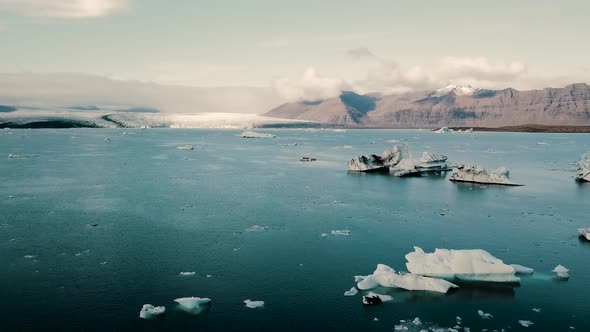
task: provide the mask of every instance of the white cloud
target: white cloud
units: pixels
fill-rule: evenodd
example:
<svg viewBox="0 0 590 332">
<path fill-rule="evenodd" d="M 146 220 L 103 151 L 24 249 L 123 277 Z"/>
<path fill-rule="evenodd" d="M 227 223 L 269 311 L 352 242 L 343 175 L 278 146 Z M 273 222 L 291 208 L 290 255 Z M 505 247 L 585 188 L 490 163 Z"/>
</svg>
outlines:
<svg viewBox="0 0 590 332">
<path fill-rule="evenodd" d="M 130 5 L 131 0 L 0 0 L 0 10 L 6 10 L 14 12 L 19 15 L 35 17 L 44 17 L 70 19 L 89 18 L 113 15 L 127 9 Z"/>
<path fill-rule="evenodd" d="M 370 59 L 377 59 L 377 58 L 368 48 L 364 47 L 361 47 L 357 48 L 351 49 L 347 51 L 347 54 L 353 58 L 358 60 L 359 59 L 367 58 Z"/>
<path fill-rule="evenodd" d="M 308 101 L 315 101 L 324 99 L 338 95 L 340 91 L 348 88 L 349 86 L 346 82 L 340 79 L 323 77 L 318 74 L 314 68 L 311 67 L 306 69 L 302 76 L 298 79 L 283 78 L 275 81 L 273 84 L 280 96 L 290 101 L 299 101 L 303 100 Z"/>
</svg>

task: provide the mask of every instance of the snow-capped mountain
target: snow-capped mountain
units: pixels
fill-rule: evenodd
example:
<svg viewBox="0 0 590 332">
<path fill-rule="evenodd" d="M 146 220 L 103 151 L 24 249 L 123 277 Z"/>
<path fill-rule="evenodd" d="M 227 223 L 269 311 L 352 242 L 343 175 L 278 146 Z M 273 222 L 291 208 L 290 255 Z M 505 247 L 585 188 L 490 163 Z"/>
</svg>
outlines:
<svg viewBox="0 0 590 332">
<path fill-rule="evenodd" d="M 452 93 L 457 96 L 472 95 L 476 92 L 480 90 L 469 85 L 460 85 L 452 84 L 445 87 L 441 88 L 437 90 L 431 94 L 431 97 L 440 97 L 451 94 Z"/>
</svg>

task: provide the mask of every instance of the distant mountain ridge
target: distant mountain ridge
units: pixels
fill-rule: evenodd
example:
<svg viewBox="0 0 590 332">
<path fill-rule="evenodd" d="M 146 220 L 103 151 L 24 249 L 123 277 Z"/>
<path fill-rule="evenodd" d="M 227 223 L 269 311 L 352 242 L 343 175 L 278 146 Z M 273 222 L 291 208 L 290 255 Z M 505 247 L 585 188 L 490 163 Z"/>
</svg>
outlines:
<svg viewBox="0 0 590 332">
<path fill-rule="evenodd" d="M 337 97 L 315 102 L 302 102 L 286 103 L 263 114 L 269 117 L 314 121 L 326 124 L 356 127 L 410 128 L 431 128 L 443 126 L 460 126 L 489 127 L 510 126 L 526 124 L 553 125 L 590 125 L 590 86 L 584 83 L 575 83 L 562 88 L 547 88 L 540 90 L 519 91 L 511 88 L 500 90 L 479 89 L 468 86 L 451 85 L 432 92 L 415 92 L 397 95 L 359 94 L 345 90 Z"/>
</svg>

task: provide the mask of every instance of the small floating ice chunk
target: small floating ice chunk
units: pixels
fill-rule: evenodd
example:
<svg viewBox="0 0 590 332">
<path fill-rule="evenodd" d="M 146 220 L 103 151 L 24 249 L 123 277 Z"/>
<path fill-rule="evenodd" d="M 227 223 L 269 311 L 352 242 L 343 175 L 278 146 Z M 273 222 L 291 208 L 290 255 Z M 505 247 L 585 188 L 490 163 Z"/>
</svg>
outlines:
<svg viewBox="0 0 590 332">
<path fill-rule="evenodd" d="M 254 225 L 245 230 L 249 232 L 257 232 L 264 231 L 269 229 L 269 227 L 256 225 Z"/>
<path fill-rule="evenodd" d="M 590 153 L 589 153 L 585 155 L 577 162 L 578 167 L 579 167 L 576 173 L 576 179 L 577 181 L 581 181 L 590 182 Z"/>
<path fill-rule="evenodd" d="M 440 134 L 445 134 L 453 132 L 453 130 L 448 128 L 449 127 L 442 127 L 439 129 L 434 131 L 435 133 Z"/>
<path fill-rule="evenodd" d="M 422 325 L 422 322 L 419 317 L 417 317 L 411 322 L 415 325 Z"/>
<path fill-rule="evenodd" d="M 372 319 L 374 320 L 372 321 L 376 321 L 375 322 L 380 320 L 376 317 Z"/>
<path fill-rule="evenodd" d="M 183 146 L 179 146 L 175 149 L 182 150 L 194 150 L 193 146 L 191 145 L 181 145 Z"/>
<path fill-rule="evenodd" d="M 419 247 L 414 247 L 415 251 L 410 253 L 405 256 L 407 260 L 406 267 L 412 273 L 419 275 L 440 278 L 457 278 L 463 280 L 498 282 L 520 282 L 519 278 L 515 276 L 516 270 L 511 266 L 503 263 L 503 261 L 495 257 L 484 250 L 478 249 L 467 250 L 437 249 L 432 253 L 426 253 Z"/>
<path fill-rule="evenodd" d="M 180 272 L 179 275 L 182 276 L 194 276 L 195 274 L 195 272 L 193 271 L 189 271 L 185 272 Z"/>
<path fill-rule="evenodd" d="M 33 259 L 37 257 L 36 255 L 26 255 L 22 257 L 25 257 L 23 258 L 29 259 Z"/>
<path fill-rule="evenodd" d="M 355 296 L 358 292 L 357 288 L 353 287 L 351 289 L 345 292 L 344 291 L 344 296 Z"/>
<path fill-rule="evenodd" d="M 582 228 L 578 229 L 579 236 L 581 237 L 589 241 L 590 241 L 590 228 Z"/>
<path fill-rule="evenodd" d="M 569 277 L 569 269 L 561 265 L 558 265 L 551 271 L 556 273 L 558 278 L 564 279 L 568 279 Z"/>
<path fill-rule="evenodd" d="M 139 314 L 139 317 L 143 319 L 151 319 L 161 315 L 165 313 L 165 309 L 166 310 L 164 306 L 160 306 L 154 307 L 153 305 L 149 304 L 144 304 Z"/>
<path fill-rule="evenodd" d="M 249 299 L 243 301 L 248 308 L 254 308 L 252 309 L 263 307 L 264 305 L 264 301 L 253 301 Z"/>
<path fill-rule="evenodd" d="M 267 133 L 260 133 L 252 131 L 245 131 L 241 133 L 241 137 L 246 138 L 274 138 L 275 136 L 275 135 Z"/>
<path fill-rule="evenodd" d="M 209 274 L 205 276 L 208 278 L 211 278 L 213 276 Z"/>
<path fill-rule="evenodd" d="M 512 266 L 517 274 L 532 274 L 534 273 L 534 269 L 517 264 L 510 264 L 510 266 Z"/>
<path fill-rule="evenodd" d="M 481 310 L 478 310 L 477 312 L 479 316 L 483 319 L 489 319 L 494 317 L 489 313 L 486 313 Z"/>
<path fill-rule="evenodd" d="M 211 302 L 211 299 L 207 298 L 191 297 L 186 297 L 184 298 L 178 298 L 174 300 L 174 301 L 178 303 L 180 307 L 184 309 L 191 310 L 199 307 L 200 306 L 207 304 Z"/>
<path fill-rule="evenodd" d="M 393 300 L 393 296 L 378 294 L 371 292 L 370 291 L 367 295 L 363 296 L 362 300 L 363 304 L 368 305 L 374 305 L 379 304 Z"/>
<path fill-rule="evenodd" d="M 541 312 L 541 309 L 539 308 L 532 308 L 532 311 L 539 313 Z"/>
<path fill-rule="evenodd" d="M 532 321 L 526 320 L 519 320 L 518 323 L 524 327 L 528 327 L 527 328 L 534 324 Z"/>
<path fill-rule="evenodd" d="M 319 236 L 322 238 L 324 238 L 328 237 L 328 234 L 327 233 L 323 233 Z"/>
<path fill-rule="evenodd" d="M 334 236 L 349 236 L 351 235 L 351 231 L 349 230 L 332 230 L 331 233 Z"/>
</svg>

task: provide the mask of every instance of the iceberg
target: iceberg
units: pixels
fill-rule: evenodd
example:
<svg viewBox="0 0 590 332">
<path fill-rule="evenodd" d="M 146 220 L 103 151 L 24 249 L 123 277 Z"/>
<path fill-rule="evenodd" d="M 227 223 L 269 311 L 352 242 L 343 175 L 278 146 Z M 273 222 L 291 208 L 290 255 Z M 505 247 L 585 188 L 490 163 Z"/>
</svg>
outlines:
<svg viewBox="0 0 590 332">
<path fill-rule="evenodd" d="M 8 157 L 10 159 L 20 159 L 31 158 L 38 157 L 38 155 L 34 154 L 9 154 Z"/>
<path fill-rule="evenodd" d="M 143 319 L 151 319 L 161 315 L 165 313 L 165 309 L 166 310 L 164 306 L 160 306 L 154 307 L 153 305 L 149 304 L 144 304 L 139 314 L 139 317 Z"/>
<path fill-rule="evenodd" d="M 443 127 L 439 129 L 434 131 L 436 133 L 440 134 L 444 134 L 453 132 L 453 130 L 448 128 L 449 127 Z"/>
<path fill-rule="evenodd" d="M 182 276 L 194 276 L 195 274 L 196 273 L 192 271 L 190 272 L 180 272 L 179 275 Z"/>
<path fill-rule="evenodd" d="M 406 266 L 409 272 L 419 275 L 424 276 L 449 279 L 455 278 L 460 280 L 475 281 L 502 282 L 520 282 L 519 278 L 515 276 L 516 272 L 514 267 L 506 264 L 501 260 L 493 256 L 486 251 L 479 249 L 467 250 L 437 249 L 432 253 L 426 253 L 419 247 L 414 247 L 414 252 L 408 253 L 405 257 L 407 261 Z"/>
<path fill-rule="evenodd" d="M 590 182 L 590 153 L 585 155 L 577 162 L 578 167 L 579 167 L 576 174 L 576 180 L 579 181 Z"/>
<path fill-rule="evenodd" d="M 410 158 L 405 158 L 396 165 L 390 168 L 394 175 L 399 177 L 406 176 L 421 175 L 429 173 L 436 173 L 449 171 L 452 169 L 446 162 L 448 158 L 446 156 L 428 152 L 423 152 L 422 157 L 418 160 L 414 160 Z"/>
<path fill-rule="evenodd" d="M 479 316 L 483 319 L 489 319 L 494 317 L 489 313 L 486 313 L 481 310 L 478 310 L 477 312 Z"/>
<path fill-rule="evenodd" d="M 344 296 L 355 296 L 358 292 L 357 288 L 353 287 L 351 289 L 345 292 L 344 291 Z"/>
<path fill-rule="evenodd" d="M 211 303 L 211 299 L 207 298 L 191 297 L 186 297 L 184 298 L 178 298 L 173 301 L 177 302 L 179 304 L 179 308 L 185 311 L 197 313 L 201 311 L 195 310 L 205 305 Z"/>
<path fill-rule="evenodd" d="M 398 273 L 392 268 L 383 264 L 378 264 L 376 269 L 373 274 L 365 277 L 357 283 L 357 287 L 361 290 L 366 290 L 375 288 L 380 286 L 383 287 L 398 288 L 413 291 L 420 290 L 447 293 L 450 288 L 457 288 L 458 286 L 445 280 L 421 276 L 411 273 Z"/>
<path fill-rule="evenodd" d="M 589 241 L 590 241 L 590 228 L 582 228 L 578 229 L 579 236 L 581 237 Z"/>
<path fill-rule="evenodd" d="M 244 138 L 273 138 L 276 136 L 268 133 L 260 133 L 252 131 L 243 131 L 240 136 Z"/>
<path fill-rule="evenodd" d="M 569 269 L 561 265 L 558 265 L 551 271 L 556 273 L 558 278 L 564 279 L 568 279 L 569 277 Z"/>
<path fill-rule="evenodd" d="M 181 145 L 183 146 L 179 146 L 175 149 L 182 150 L 194 150 L 193 146 L 191 145 Z"/>
<path fill-rule="evenodd" d="M 502 167 L 492 171 L 488 171 L 479 165 L 462 164 L 456 166 L 449 180 L 456 182 L 467 182 L 483 184 L 493 184 L 513 186 L 522 186 L 521 184 L 517 184 L 511 181 L 509 177 L 509 172 L 506 168 Z"/>
<path fill-rule="evenodd" d="M 378 294 L 371 292 L 370 291 L 367 295 L 363 296 L 362 300 L 363 304 L 368 305 L 374 305 L 379 304 L 393 300 L 393 296 Z"/>
<path fill-rule="evenodd" d="M 520 320 L 518 321 L 521 326 L 529 328 L 527 327 L 529 327 L 534 324 L 532 321 L 526 320 Z"/>
<path fill-rule="evenodd" d="M 254 225 L 245 230 L 248 232 L 256 232 L 265 231 L 269 229 L 269 227 L 268 226 L 264 226 Z"/>
<path fill-rule="evenodd" d="M 405 145 L 395 145 L 390 149 L 386 150 L 379 156 L 375 155 L 361 156 L 357 156 L 348 162 L 347 166 L 350 171 L 364 172 L 381 171 L 387 170 L 388 168 L 396 165 L 403 159 L 409 157 L 408 147 Z"/>
<path fill-rule="evenodd" d="M 253 308 L 251 309 L 259 308 L 264 306 L 264 301 L 253 301 L 249 299 L 243 301 L 248 308 Z"/>
</svg>

